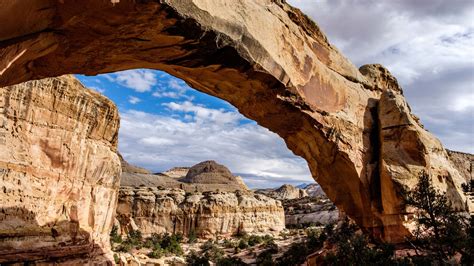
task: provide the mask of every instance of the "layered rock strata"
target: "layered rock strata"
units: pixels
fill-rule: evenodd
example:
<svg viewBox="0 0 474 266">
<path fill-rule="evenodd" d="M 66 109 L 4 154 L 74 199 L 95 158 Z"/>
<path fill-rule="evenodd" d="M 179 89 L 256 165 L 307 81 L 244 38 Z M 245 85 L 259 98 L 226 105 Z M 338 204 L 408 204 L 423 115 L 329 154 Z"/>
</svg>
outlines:
<svg viewBox="0 0 474 266">
<path fill-rule="evenodd" d="M 402 202 L 401 191 L 413 188 L 421 172 L 428 172 L 436 186 L 448 195 L 457 208 L 462 209 L 465 200 L 460 188 L 463 179 L 451 163 L 445 150 L 439 141 L 423 128 L 411 112 L 396 79 L 380 65 L 367 65 L 358 69 L 333 46 L 315 23 L 302 13 L 281 0 L 239 1 L 206 0 L 118 1 L 74 1 L 12 0 L 2 6 L 0 15 L 0 87 L 36 78 L 55 76 L 67 73 L 97 74 L 135 68 L 149 68 L 163 70 L 185 81 L 196 89 L 225 100 L 237 107 L 242 114 L 274 132 L 284 139 L 289 149 L 306 159 L 313 176 L 331 200 L 366 231 L 388 242 L 402 242 L 410 233 L 405 223 L 410 214 Z"/>
<path fill-rule="evenodd" d="M 220 236 L 229 236 L 240 233 L 276 233 L 285 228 L 283 207 L 280 202 L 262 195 L 254 195 L 250 193 L 239 192 L 235 193 L 226 192 L 187 193 L 183 190 L 179 189 L 140 188 L 121 187 L 117 210 L 117 217 L 123 234 L 130 230 L 140 230 L 145 236 L 154 233 L 181 233 L 188 236 L 191 231 L 200 237 L 209 238 Z"/>
<path fill-rule="evenodd" d="M 86 89 L 72 75 L 32 81 L 13 86 L 0 88 L 0 190 L 0 263 L 23 261 L 50 263 L 72 259 L 87 258 L 84 263 L 102 262 L 107 259 L 109 248 L 109 234 L 113 221 L 118 191 L 120 172 L 120 163 L 116 151 L 119 120 L 117 109 L 111 101 L 94 91 Z"/>
</svg>

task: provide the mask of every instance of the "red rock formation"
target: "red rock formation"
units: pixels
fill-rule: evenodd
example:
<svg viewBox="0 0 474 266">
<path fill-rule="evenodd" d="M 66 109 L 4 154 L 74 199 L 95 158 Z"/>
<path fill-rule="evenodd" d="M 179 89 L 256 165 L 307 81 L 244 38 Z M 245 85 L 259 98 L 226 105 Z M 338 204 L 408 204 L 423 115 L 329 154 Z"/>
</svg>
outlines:
<svg viewBox="0 0 474 266">
<path fill-rule="evenodd" d="M 236 1 L 205 0 L 119 1 L 81 1 L 12 0 L 0 10 L 0 87 L 32 79 L 60 75 L 66 73 L 98 74 L 133 68 L 150 68 L 163 70 L 182 79 L 196 89 L 226 100 L 238 108 L 241 113 L 281 136 L 292 151 L 306 159 L 313 175 L 332 201 L 363 228 L 390 242 L 401 241 L 409 233 L 404 225 L 405 211 L 398 191 L 412 187 L 421 171 L 432 172 L 433 179 L 460 206 L 464 199 L 459 187 L 462 179 L 447 159 L 447 152 L 432 135 L 423 129 L 411 114 L 396 80 L 383 67 L 376 65 L 364 66 L 359 70 L 331 45 L 316 24 L 298 10 L 288 5 L 282 0 Z"/>
</svg>

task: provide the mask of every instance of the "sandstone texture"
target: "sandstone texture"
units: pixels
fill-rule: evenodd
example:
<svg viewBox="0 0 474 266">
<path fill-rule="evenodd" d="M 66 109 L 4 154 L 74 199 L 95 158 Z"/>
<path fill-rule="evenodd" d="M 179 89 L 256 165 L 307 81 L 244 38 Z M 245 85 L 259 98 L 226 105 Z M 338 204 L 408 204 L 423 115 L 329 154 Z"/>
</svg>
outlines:
<svg viewBox="0 0 474 266">
<path fill-rule="evenodd" d="M 263 194 L 278 200 L 287 200 L 303 198 L 308 196 L 308 193 L 303 189 L 298 188 L 288 184 L 285 184 L 280 187 L 276 189 L 260 189 L 255 192 L 262 194 Z"/>
<path fill-rule="evenodd" d="M 240 192 L 222 192 L 188 193 L 180 189 L 162 189 L 154 187 L 142 187 L 138 188 L 126 187 L 121 187 L 117 210 L 117 217 L 123 234 L 130 230 L 140 230 L 145 236 L 154 233 L 181 233 L 187 236 L 191 231 L 204 238 L 213 238 L 217 236 L 231 236 L 238 233 L 277 233 L 285 228 L 283 207 L 280 202 L 262 195 Z"/>
<path fill-rule="evenodd" d="M 447 150 L 450 159 L 454 166 L 460 173 L 464 178 L 466 184 L 469 184 L 470 181 L 474 179 L 473 173 L 474 161 L 474 155 L 472 154 Z"/>
<path fill-rule="evenodd" d="M 206 0 L 118 1 L 102 1 L 90 0 L 78 1 L 12 0 L 2 6 L 0 15 L 0 87 L 38 78 L 56 76 L 68 73 L 96 74 L 134 68 L 160 69 L 186 81 L 193 88 L 225 100 L 238 108 L 241 113 L 282 137 L 290 150 L 306 159 L 314 178 L 333 202 L 365 230 L 374 236 L 389 242 L 403 241 L 410 233 L 405 223 L 411 211 L 406 209 L 401 199 L 400 191 L 412 188 L 421 172 L 428 172 L 438 188 L 446 193 L 459 209 L 463 209 L 465 200 L 460 188 L 463 178 L 451 162 L 446 151 L 438 140 L 423 128 L 411 111 L 395 78 L 381 65 L 367 65 L 358 69 L 333 46 L 315 23 L 302 13 L 281 0 L 239 1 Z"/>
<path fill-rule="evenodd" d="M 13 86 L 0 88 L 0 190 L 0 264 L 20 261 L 41 262 L 47 264 L 76 258 L 76 264 L 102 262 L 109 260 L 109 233 L 113 222 L 118 192 L 120 172 L 120 162 L 116 153 L 119 118 L 117 109 L 111 101 L 94 91 L 86 89 L 72 75 L 32 81 Z M 78 257 L 87 258 L 81 261 Z"/>
</svg>

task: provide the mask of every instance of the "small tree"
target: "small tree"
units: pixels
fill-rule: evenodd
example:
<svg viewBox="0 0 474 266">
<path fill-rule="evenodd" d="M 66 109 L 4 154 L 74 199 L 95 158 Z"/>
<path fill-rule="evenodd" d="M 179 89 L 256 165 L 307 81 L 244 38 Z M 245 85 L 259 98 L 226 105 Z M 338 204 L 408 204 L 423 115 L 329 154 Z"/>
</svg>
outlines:
<svg viewBox="0 0 474 266">
<path fill-rule="evenodd" d="M 416 248 L 420 249 L 430 257 L 442 264 L 447 263 L 456 252 L 464 253 L 466 238 L 466 234 L 465 230 L 466 226 L 465 218 L 459 213 L 454 211 L 447 197 L 436 190 L 432 185 L 430 176 L 424 172 L 420 175 L 418 183 L 414 190 L 407 194 L 406 203 L 418 209 L 416 218 L 417 228 L 414 234 L 414 244 Z"/>
</svg>

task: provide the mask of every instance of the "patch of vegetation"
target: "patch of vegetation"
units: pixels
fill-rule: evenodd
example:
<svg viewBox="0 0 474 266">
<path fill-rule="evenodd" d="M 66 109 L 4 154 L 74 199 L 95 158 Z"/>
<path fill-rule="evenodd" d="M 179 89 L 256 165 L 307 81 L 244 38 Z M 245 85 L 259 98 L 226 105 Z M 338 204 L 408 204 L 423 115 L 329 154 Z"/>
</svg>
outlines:
<svg viewBox="0 0 474 266">
<path fill-rule="evenodd" d="M 120 243 L 122 242 L 122 238 L 120 234 L 118 234 L 118 227 L 115 225 L 113 225 L 112 228 L 110 235 L 110 238 L 111 244 L 114 243 Z"/>
<path fill-rule="evenodd" d="M 134 248 L 138 249 L 142 248 L 143 244 L 143 240 L 141 232 L 138 230 L 132 230 L 127 234 L 127 238 L 116 248 L 116 251 L 123 252 L 129 252 Z"/>
<path fill-rule="evenodd" d="M 416 251 L 419 257 L 423 256 L 434 263 L 441 264 L 452 263 L 455 255 L 459 253 L 462 257 L 462 261 L 472 265 L 474 261 L 473 256 L 473 239 L 472 232 L 473 216 L 469 221 L 462 213 L 455 211 L 445 194 L 442 194 L 433 187 L 430 176 L 426 173 L 421 173 L 418 183 L 414 190 L 406 193 L 406 204 L 417 208 L 416 218 L 417 226 L 413 239 L 409 239 Z"/>
<path fill-rule="evenodd" d="M 188 239 L 188 243 L 191 244 L 196 242 L 197 240 L 197 235 L 195 231 L 196 230 L 192 230 L 189 232 Z"/>
<path fill-rule="evenodd" d="M 152 250 L 153 251 L 149 253 L 149 257 L 155 258 L 159 258 L 165 255 L 169 255 L 173 254 L 179 256 L 185 254 L 181 246 L 181 242 L 184 240 L 182 234 L 175 234 L 171 235 L 166 233 L 167 234 L 157 234 L 153 233 L 147 240 L 148 245 L 151 245 Z"/>
<path fill-rule="evenodd" d="M 186 258 L 186 263 L 191 266 L 209 266 L 210 264 L 208 259 L 202 256 L 199 256 L 193 249 L 188 256 Z"/>
<path fill-rule="evenodd" d="M 350 223 L 348 219 L 345 219 L 338 229 L 332 234 L 328 236 L 328 241 L 336 246 L 335 252 L 330 252 L 324 259 L 325 262 L 330 265 L 382 265 L 386 264 L 390 265 L 394 263 L 394 250 L 393 246 L 387 245 L 374 245 L 370 248 L 368 238 L 360 232 L 358 232 L 358 227 L 354 224 Z"/>
<path fill-rule="evenodd" d="M 191 251 L 189 255 L 187 256 L 186 261 L 188 265 L 194 265 L 199 266 L 197 265 L 203 266 L 210 265 L 210 261 L 214 262 L 217 266 L 226 266 L 237 265 L 235 266 L 243 265 L 247 265 L 240 259 L 227 256 L 224 256 L 225 254 L 224 250 L 211 240 L 208 240 L 200 246 L 202 251 L 201 255 L 197 254 L 195 251 Z"/>
<path fill-rule="evenodd" d="M 113 255 L 114 259 L 114 262 L 118 265 L 120 263 L 120 259 L 118 255 L 119 254 L 114 253 Z"/>
<path fill-rule="evenodd" d="M 149 238 L 143 239 L 141 232 L 138 230 L 132 230 L 127 234 L 127 238 L 114 250 L 120 252 L 129 252 L 133 249 L 149 248 L 152 251 L 147 255 L 152 258 L 159 258 L 165 255 L 169 255 L 173 254 L 179 256 L 184 254 L 181 244 L 183 237 L 181 234 L 176 234 L 172 235 L 168 234 L 153 234 Z"/>
<path fill-rule="evenodd" d="M 207 240 L 201 247 L 201 249 L 204 256 L 205 257 L 214 262 L 216 262 L 223 258 L 225 254 L 224 250 L 215 244 L 214 241 L 211 240 Z"/>
</svg>

